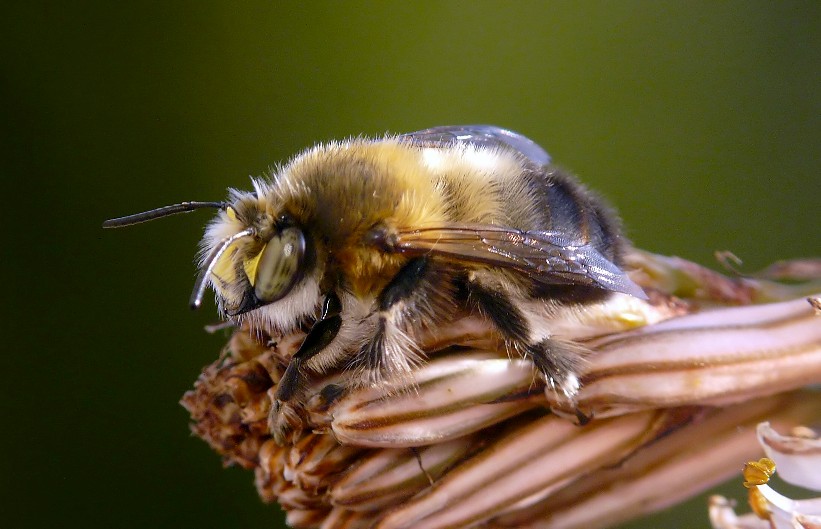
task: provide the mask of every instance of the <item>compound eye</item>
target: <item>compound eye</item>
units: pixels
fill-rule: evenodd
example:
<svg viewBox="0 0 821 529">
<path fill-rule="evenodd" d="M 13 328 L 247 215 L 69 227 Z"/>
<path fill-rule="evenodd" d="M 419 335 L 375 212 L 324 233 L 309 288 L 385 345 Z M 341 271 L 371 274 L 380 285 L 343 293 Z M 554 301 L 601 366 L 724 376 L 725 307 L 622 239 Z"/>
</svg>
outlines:
<svg viewBox="0 0 821 529">
<path fill-rule="evenodd" d="M 261 253 L 255 274 L 254 285 L 254 293 L 259 300 L 266 303 L 274 302 L 286 296 L 293 287 L 302 277 L 304 256 L 306 247 L 305 237 L 301 230 L 295 227 L 287 227 L 268 241 Z"/>
</svg>

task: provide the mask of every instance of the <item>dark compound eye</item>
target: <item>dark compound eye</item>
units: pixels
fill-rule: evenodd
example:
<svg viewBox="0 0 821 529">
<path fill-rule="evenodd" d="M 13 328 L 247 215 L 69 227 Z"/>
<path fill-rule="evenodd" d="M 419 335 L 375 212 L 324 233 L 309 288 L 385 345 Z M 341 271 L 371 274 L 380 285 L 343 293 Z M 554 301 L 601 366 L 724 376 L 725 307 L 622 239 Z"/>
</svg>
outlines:
<svg viewBox="0 0 821 529">
<path fill-rule="evenodd" d="M 256 270 L 254 280 L 254 293 L 258 300 L 267 303 L 277 301 L 287 295 L 293 287 L 302 277 L 306 244 L 304 235 L 298 227 L 289 227 L 284 229 L 270 240 L 263 249 Z"/>
</svg>

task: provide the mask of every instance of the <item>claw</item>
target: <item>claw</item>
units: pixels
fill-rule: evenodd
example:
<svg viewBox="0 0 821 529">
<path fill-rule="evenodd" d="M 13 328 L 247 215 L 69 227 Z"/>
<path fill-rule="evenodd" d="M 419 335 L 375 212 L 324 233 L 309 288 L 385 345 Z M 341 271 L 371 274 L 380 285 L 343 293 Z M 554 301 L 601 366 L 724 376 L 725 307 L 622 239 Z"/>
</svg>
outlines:
<svg viewBox="0 0 821 529">
<path fill-rule="evenodd" d="M 275 442 L 279 445 L 292 444 L 296 441 L 295 437 L 296 433 L 304 429 L 304 424 L 301 418 L 301 414 L 298 406 L 288 401 L 284 401 L 277 399 L 271 409 L 268 419 L 268 428 Z"/>
</svg>

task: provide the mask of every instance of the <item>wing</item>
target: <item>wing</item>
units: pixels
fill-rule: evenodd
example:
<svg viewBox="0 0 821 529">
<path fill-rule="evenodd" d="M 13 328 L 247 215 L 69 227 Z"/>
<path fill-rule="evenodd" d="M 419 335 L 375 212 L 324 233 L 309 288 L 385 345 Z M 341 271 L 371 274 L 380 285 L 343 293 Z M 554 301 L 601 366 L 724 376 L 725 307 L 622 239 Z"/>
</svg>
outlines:
<svg viewBox="0 0 821 529">
<path fill-rule="evenodd" d="M 514 150 L 538 165 L 545 165 L 550 163 L 550 156 L 536 143 L 524 136 L 513 131 L 490 125 L 466 125 L 464 126 L 442 126 L 409 133 L 401 135 L 400 138 L 406 139 L 416 144 L 427 147 L 446 147 L 458 143 L 497 148 L 501 147 Z"/>
<path fill-rule="evenodd" d="M 620 269 L 592 246 L 583 241 L 573 240 L 561 233 L 552 231 L 525 231 L 508 228 L 475 224 L 450 223 L 443 225 L 417 229 L 399 230 L 389 244 L 394 251 L 410 255 L 439 255 L 455 261 L 489 265 L 519 271 L 536 281 L 546 284 L 577 284 L 597 287 L 608 291 L 624 293 L 642 299 L 647 298 L 644 292 Z"/>
</svg>

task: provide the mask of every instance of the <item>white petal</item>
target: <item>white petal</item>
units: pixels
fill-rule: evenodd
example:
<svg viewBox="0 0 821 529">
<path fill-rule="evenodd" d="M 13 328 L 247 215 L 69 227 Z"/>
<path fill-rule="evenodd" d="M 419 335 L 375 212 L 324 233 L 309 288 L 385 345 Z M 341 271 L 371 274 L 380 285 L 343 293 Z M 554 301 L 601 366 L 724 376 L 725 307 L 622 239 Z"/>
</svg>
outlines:
<svg viewBox="0 0 821 529">
<path fill-rule="evenodd" d="M 775 461 L 778 475 L 785 481 L 794 485 L 821 492 L 821 439 L 779 435 L 768 423 L 763 423 L 758 426 L 758 433 L 759 441 L 769 458 Z"/>
</svg>

